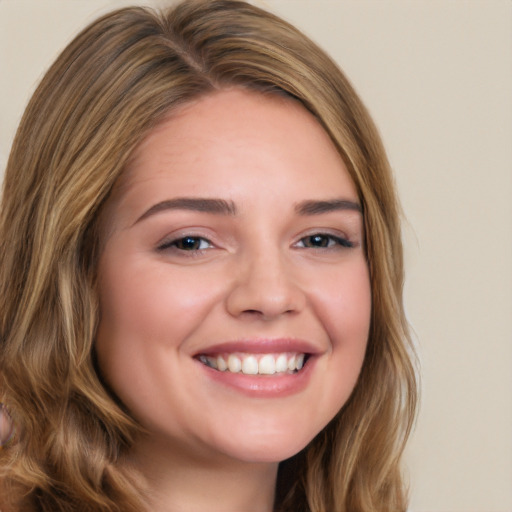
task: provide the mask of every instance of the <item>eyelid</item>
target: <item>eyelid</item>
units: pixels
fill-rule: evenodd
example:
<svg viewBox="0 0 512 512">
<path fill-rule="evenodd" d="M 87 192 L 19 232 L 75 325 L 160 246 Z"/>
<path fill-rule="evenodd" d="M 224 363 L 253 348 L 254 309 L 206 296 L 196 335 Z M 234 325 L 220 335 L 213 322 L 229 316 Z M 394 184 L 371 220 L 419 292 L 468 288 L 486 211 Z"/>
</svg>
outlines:
<svg viewBox="0 0 512 512">
<path fill-rule="evenodd" d="M 157 251 L 164 251 L 173 249 L 177 252 L 184 253 L 196 253 L 211 249 L 215 246 L 211 240 L 204 236 L 196 234 L 190 233 L 181 233 L 183 234 L 167 236 L 157 244 Z M 177 243 L 188 238 L 208 242 L 206 243 L 210 246 L 206 248 L 190 249 L 181 249 L 176 246 Z"/>
<path fill-rule="evenodd" d="M 325 250 L 347 249 L 352 248 L 357 246 L 358 244 L 350 239 L 351 238 L 342 233 L 334 233 L 330 231 L 326 230 L 314 230 L 309 233 L 303 234 L 294 244 L 295 247 L 297 247 L 299 243 L 303 243 L 305 239 L 311 238 L 316 236 L 320 237 L 324 237 L 330 239 L 330 242 L 334 241 L 336 243 L 324 247 L 320 246 L 316 247 L 309 247 L 304 245 L 298 248 L 308 249 Z"/>
</svg>

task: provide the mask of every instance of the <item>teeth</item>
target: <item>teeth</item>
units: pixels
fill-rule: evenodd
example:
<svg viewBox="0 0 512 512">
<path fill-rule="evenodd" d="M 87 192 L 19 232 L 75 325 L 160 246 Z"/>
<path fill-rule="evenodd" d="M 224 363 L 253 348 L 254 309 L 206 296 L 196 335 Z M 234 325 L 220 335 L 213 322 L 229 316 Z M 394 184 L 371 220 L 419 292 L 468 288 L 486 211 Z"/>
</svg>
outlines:
<svg viewBox="0 0 512 512">
<path fill-rule="evenodd" d="M 259 364 L 259 373 L 262 374 L 268 375 L 272 375 L 276 373 L 276 362 L 273 356 L 271 355 L 265 355 L 260 359 Z"/>
<path fill-rule="evenodd" d="M 242 365 L 242 373 L 250 375 L 254 375 L 258 374 L 258 363 L 257 359 L 253 356 L 250 356 L 243 358 Z"/>
<path fill-rule="evenodd" d="M 275 362 L 275 372 L 279 373 L 284 372 L 286 372 L 288 368 L 288 362 L 287 358 L 285 354 L 280 354 L 282 355 L 279 355 Z"/>
<path fill-rule="evenodd" d="M 242 364 L 240 359 L 236 356 L 232 354 L 231 354 L 228 359 L 227 365 L 230 372 L 236 373 L 240 372 L 242 368 Z"/>
<path fill-rule="evenodd" d="M 218 356 L 216 360 L 217 369 L 221 371 L 226 371 L 228 368 L 228 366 L 225 360 L 220 356 Z"/>
<path fill-rule="evenodd" d="M 216 359 L 202 355 L 199 358 L 202 363 L 209 367 L 217 369 Z"/>
<path fill-rule="evenodd" d="M 290 373 L 301 370 L 304 365 L 305 354 L 291 353 L 284 353 L 280 354 L 263 354 L 259 355 L 251 354 L 239 354 L 219 355 L 215 357 L 200 355 L 198 359 L 207 366 L 222 372 L 227 371 L 234 373 L 242 373 L 248 375 L 273 375 L 277 373 Z"/>
</svg>

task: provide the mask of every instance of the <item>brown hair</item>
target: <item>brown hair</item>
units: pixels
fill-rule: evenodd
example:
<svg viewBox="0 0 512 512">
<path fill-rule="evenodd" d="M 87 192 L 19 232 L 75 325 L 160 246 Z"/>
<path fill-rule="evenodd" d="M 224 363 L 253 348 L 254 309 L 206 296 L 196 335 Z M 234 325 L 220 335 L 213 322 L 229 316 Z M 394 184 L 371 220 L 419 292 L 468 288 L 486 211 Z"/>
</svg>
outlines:
<svg viewBox="0 0 512 512">
<path fill-rule="evenodd" d="M 403 267 L 398 204 L 386 155 L 371 118 L 344 75 L 324 52 L 288 23 L 245 2 L 226 0 L 188 0 L 160 14 L 144 8 L 122 9 L 100 18 L 76 37 L 48 71 L 30 101 L 16 135 L 6 171 L 0 217 L 0 401 L 6 403 L 17 429 L 15 442 L 0 453 L 1 485 L 17 510 L 133 512 L 141 510 L 141 494 L 121 459 L 137 437 L 138 426 L 104 388 L 95 368 L 93 343 L 99 315 L 95 279 L 98 250 L 98 218 L 103 205 L 137 143 L 178 105 L 217 89 L 236 86 L 294 97 L 316 116 L 338 149 L 356 185 L 363 207 L 372 292 L 372 316 L 368 347 L 360 377 L 352 396 L 331 423 L 297 456 L 281 464 L 275 508 L 284 512 L 394 512 L 406 510 L 406 497 L 400 470 L 401 454 L 413 422 L 416 405 L 416 382 L 412 350 L 402 304 Z"/>
</svg>

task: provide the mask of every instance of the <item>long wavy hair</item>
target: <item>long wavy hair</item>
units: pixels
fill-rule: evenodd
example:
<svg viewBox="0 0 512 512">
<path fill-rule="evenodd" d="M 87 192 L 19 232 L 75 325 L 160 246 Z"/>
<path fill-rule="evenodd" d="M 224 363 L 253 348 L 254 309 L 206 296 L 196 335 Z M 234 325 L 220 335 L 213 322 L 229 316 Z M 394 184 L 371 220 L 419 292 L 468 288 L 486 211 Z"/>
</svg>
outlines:
<svg viewBox="0 0 512 512">
<path fill-rule="evenodd" d="M 141 429 L 103 385 L 95 365 L 94 342 L 99 313 L 95 272 L 101 245 L 98 220 L 109 194 L 138 143 L 178 105 L 221 88 L 235 87 L 292 97 L 313 113 L 334 142 L 356 186 L 363 209 L 372 295 L 371 327 L 363 368 L 352 396 L 326 428 L 298 455 L 280 464 L 275 509 L 282 512 L 397 512 L 406 510 L 407 496 L 400 468 L 401 455 L 414 420 L 417 397 L 415 362 L 402 303 L 403 267 L 399 209 L 392 176 L 382 143 L 370 116 L 347 79 L 327 55 L 293 26 L 273 15 L 244 2 L 227 0 L 188 0 L 160 13 L 144 8 L 122 8 L 95 21 L 69 44 L 41 81 L 26 110 L 14 140 L 5 176 L 0 217 L 0 402 L 4 402 L 17 429 L 14 441 L 0 452 L 1 495 L 15 511 L 74 512 L 140 512 L 144 507 L 144 492 L 123 460 Z"/>
</svg>

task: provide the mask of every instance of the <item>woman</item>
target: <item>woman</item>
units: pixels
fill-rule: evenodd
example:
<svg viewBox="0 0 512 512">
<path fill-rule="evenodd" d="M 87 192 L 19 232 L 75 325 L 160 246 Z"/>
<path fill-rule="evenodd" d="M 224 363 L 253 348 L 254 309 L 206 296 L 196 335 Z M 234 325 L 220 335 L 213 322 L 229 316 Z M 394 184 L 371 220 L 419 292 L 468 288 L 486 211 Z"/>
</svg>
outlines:
<svg viewBox="0 0 512 512">
<path fill-rule="evenodd" d="M 284 511 L 405 511 L 406 497 L 400 473 L 400 456 L 412 424 L 416 402 L 415 377 L 401 296 L 403 273 L 398 208 L 388 163 L 374 125 L 351 86 L 329 58 L 296 29 L 272 15 L 241 1 L 187 1 L 161 14 L 137 8 L 119 10 L 91 24 L 67 47 L 41 82 L 26 111 L 17 134 L 6 171 L 1 216 L 1 396 L 17 429 L 14 441 L 1 454 L 4 506 L 14 510 L 75 511 L 205 510 Z"/>
</svg>

